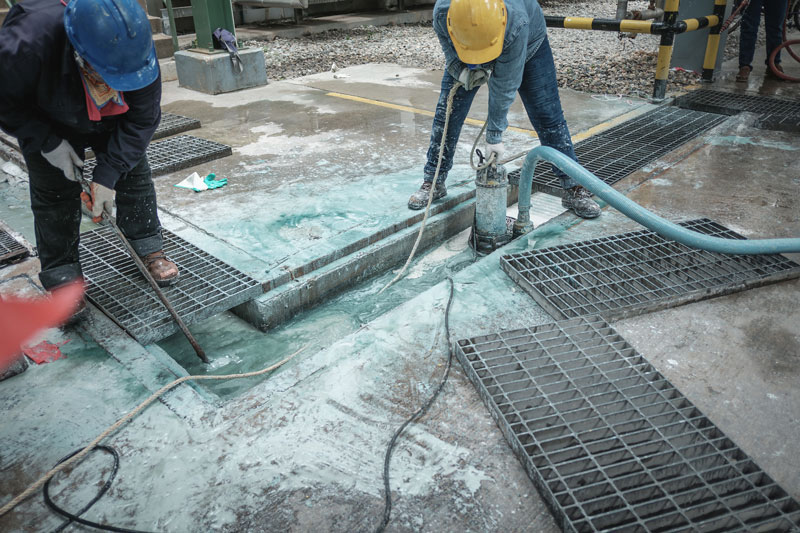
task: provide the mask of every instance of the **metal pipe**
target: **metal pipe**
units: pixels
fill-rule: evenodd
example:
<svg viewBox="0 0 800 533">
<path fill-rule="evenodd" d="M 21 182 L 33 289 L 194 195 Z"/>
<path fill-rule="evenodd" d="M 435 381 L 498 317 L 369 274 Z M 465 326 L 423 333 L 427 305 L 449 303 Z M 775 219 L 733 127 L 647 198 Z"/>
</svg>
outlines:
<svg viewBox="0 0 800 533">
<path fill-rule="evenodd" d="M 172 0 L 164 0 L 167 8 L 169 24 L 170 24 L 170 32 L 172 39 L 173 47 L 173 51 L 176 52 L 179 50 L 179 45 L 177 35 L 177 29 L 175 23 L 174 10 L 173 12 Z"/>
<path fill-rule="evenodd" d="M 618 20 L 622 20 L 626 18 L 627 14 L 627 8 L 628 0 L 618 0 L 617 5 L 617 9 L 615 18 Z"/>
<path fill-rule="evenodd" d="M 645 209 L 614 189 L 570 158 L 550 147 L 539 146 L 528 153 L 521 169 L 519 187 L 519 213 L 515 229 L 525 227 L 530 229 L 530 202 L 533 174 L 539 160 L 545 160 L 556 166 L 585 188 L 625 215 L 665 238 L 676 241 L 691 247 L 719 253 L 756 255 L 761 254 L 800 253 L 800 238 L 753 239 L 743 240 L 715 237 L 689 230 L 660 217 Z"/>
<path fill-rule="evenodd" d="M 308 9 L 308 0 L 234 0 L 235 4 L 251 6 L 263 8 L 274 7 L 283 8 L 304 9 Z"/>
<path fill-rule="evenodd" d="M 644 10 L 637 10 L 631 12 L 631 18 L 635 20 L 648 20 L 657 19 L 661 18 L 664 14 L 664 9 L 646 9 Z"/>
</svg>

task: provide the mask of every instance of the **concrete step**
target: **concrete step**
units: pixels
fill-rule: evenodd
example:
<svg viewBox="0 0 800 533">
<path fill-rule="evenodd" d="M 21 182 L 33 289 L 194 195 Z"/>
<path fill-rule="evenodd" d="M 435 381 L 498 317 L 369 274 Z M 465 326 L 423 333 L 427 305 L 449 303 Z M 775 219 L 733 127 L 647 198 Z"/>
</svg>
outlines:
<svg viewBox="0 0 800 533">
<path fill-rule="evenodd" d="M 174 51 L 171 37 L 167 35 L 159 33 L 153 35 L 153 39 L 155 44 L 157 56 L 160 59 L 168 58 L 174 56 Z"/>
<path fill-rule="evenodd" d="M 162 22 L 161 18 L 148 15 L 148 19 L 150 23 L 152 34 L 158 34 L 163 32 Z"/>
</svg>

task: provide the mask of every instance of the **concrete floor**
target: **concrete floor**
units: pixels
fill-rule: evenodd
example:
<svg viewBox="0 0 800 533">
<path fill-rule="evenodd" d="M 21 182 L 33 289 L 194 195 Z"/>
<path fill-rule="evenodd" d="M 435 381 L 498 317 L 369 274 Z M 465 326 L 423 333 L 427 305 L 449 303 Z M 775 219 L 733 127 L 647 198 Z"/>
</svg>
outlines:
<svg viewBox="0 0 800 533">
<path fill-rule="evenodd" d="M 450 196 L 464 199 L 432 218 L 441 240 L 416 266 L 415 276 L 431 281 L 377 312 L 361 314 L 364 307 L 380 305 L 383 280 L 350 276 L 356 288 L 337 297 L 332 283 L 327 314 L 301 313 L 288 323 L 304 321 L 301 337 L 318 341 L 280 371 L 229 396 L 197 386 L 181 385 L 107 440 L 121 452 L 122 464 L 113 488 L 86 516 L 122 527 L 161 531 L 363 531 L 377 527 L 383 508 L 381 477 L 385 447 L 394 430 L 426 399 L 437 383 L 447 356 L 443 317 L 449 287 L 442 276 L 452 273 L 456 290 L 451 316 L 451 340 L 553 320 L 499 268 L 499 255 L 639 229 L 610 207 L 593 222 L 562 214 L 531 234 L 472 264 L 461 229 L 442 222 L 467 206 L 471 189 L 468 153 L 479 126 L 471 123 L 464 128 L 449 183 Z M 380 65 L 348 68 L 340 80 L 325 74 L 211 98 L 165 83 L 163 109 L 201 119 L 204 127 L 193 134 L 233 145 L 234 156 L 155 179 L 164 226 L 281 291 L 322 278 L 322 269 L 341 271 L 352 254 L 385 261 L 373 248 L 393 239 L 406 254 L 415 229 L 404 203 L 419 184 L 440 73 Z M 794 280 L 611 323 L 614 327 L 792 496 L 800 500 L 800 388 L 800 282 Z M 165 383 L 188 372 L 172 358 L 178 340 L 142 347 L 133 341 L 95 309 L 80 327 L 46 332 L 41 337 L 60 346 L 67 357 L 1 382 L 0 503 L 21 491 L 65 455 L 83 445 Z M 555 531 L 559 530 L 457 362 L 445 390 L 426 418 L 409 428 L 395 451 L 391 470 L 394 504 L 390 531 Z M 620 182 L 616 188 L 658 214 L 674 220 L 709 217 L 751 238 L 800 236 L 800 136 L 755 129 L 740 115 Z M 217 338 L 209 372 L 265 366 L 291 352 L 298 343 L 274 341 L 280 330 L 263 333 L 229 312 L 220 328 L 207 321 L 191 329 Z M 652 107 L 644 101 L 606 101 L 566 91 L 561 94 L 571 131 L 579 139 Z M 67 480 L 53 482 L 54 492 L 66 508 L 77 509 L 93 495 L 99 474 L 109 472 L 108 460 L 96 454 L 74 469 Z M 40 531 L 60 524 L 36 496 L 0 519 L 2 531 Z M 32 240 L 25 188 L 0 184 L 0 219 Z M 36 260 L 0 269 L 0 293 L 35 293 Z M 519 102 L 509 116 L 513 129 L 505 139 L 510 154 L 536 144 Z M 226 188 L 197 194 L 172 187 L 194 170 L 230 178 Z M 755 71 L 747 90 L 793 98 L 800 96 L 797 85 L 761 81 Z M 727 65 L 715 87 L 734 88 L 735 65 Z M 325 266 L 294 281 L 289 275 L 318 260 Z M 481 121 L 487 105 L 484 90 L 469 116 Z M 257 310 L 269 307 L 270 290 Z M 348 327 L 323 327 L 341 321 Z"/>
</svg>

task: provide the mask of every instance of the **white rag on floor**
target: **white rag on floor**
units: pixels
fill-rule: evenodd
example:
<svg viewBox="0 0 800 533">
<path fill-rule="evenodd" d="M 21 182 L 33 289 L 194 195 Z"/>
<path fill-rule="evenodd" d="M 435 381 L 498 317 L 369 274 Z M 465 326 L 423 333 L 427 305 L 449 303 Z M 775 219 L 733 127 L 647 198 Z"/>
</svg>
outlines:
<svg viewBox="0 0 800 533">
<path fill-rule="evenodd" d="M 208 187 L 203 178 L 202 178 L 196 173 L 198 172 L 194 172 L 179 183 L 174 185 L 177 187 L 191 189 L 198 192 L 208 190 Z"/>
</svg>

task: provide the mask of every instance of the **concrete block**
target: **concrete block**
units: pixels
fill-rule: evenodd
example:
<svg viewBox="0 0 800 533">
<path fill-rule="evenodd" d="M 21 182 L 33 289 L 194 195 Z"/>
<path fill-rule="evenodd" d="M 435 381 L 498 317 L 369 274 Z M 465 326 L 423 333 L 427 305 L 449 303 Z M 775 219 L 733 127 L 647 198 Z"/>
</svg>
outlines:
<svg viewBox="0 0 800 533">
<path fill-rule="evenodd" d="M 219 94 L 267 84 L 267 78 L 263 50 L 259 48 L 250 48 L 238 51 L 243 65 L 243 73 L 235 72 L 230 57 L 226 52 L 214 53 L 207 53 L 190 50 L 175 52 L 175 62 L 180 86 L 210 94 Z"/>
<path fill-rule="evenodd" d="M 174 50 L 171 36 L 160 34 L 154 34 L 153 38 L 156 50 L 157 59 L 165 59 L 173 56 Z"/>
</svg>

